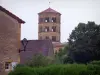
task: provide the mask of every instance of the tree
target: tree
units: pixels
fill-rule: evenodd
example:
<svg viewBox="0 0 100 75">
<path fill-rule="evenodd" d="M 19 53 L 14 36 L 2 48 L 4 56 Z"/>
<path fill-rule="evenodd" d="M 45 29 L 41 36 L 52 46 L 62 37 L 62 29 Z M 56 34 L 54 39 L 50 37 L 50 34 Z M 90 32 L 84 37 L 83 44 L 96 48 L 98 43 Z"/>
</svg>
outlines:
<svg viewBox="0 0 100 75">
<path fill-rule="evenodd" d="M 68 45 L 67 43 L 64 48 L 60 48 L 59 50 L 60 51 L 55 54 L 56 59 L 56 63 L 61 63 L 59 64 L 67 63 L 67 61 L 65 60 L 67 57 Z M 68 57 L 68 59 L 69 59 L 69 58 Z"/>
<path fill-rule="evenodd" d="M 69 37 L 68 42 L 69 45 L 68 54 L 70 57 L 71 59 L 72 57 L 73 61 L 80 63 L 84 63 L 94 60 L 100 60 L 100 25 L 98 25 L 93 22 L 88 22 L 87 24 L 83 23 L 79 23 L 77 27 L 74 28 L 76 29 L 74 29 Z"/>
</svg>

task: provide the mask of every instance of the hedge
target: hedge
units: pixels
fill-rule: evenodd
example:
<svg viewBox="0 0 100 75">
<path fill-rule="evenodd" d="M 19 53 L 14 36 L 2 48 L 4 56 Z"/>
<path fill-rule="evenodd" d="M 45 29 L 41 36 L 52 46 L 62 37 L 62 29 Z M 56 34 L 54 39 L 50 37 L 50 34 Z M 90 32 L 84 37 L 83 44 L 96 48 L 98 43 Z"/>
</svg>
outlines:
<svg viewBox="0 0 100 75">
<path fill-rule="evenodd" d="M 20 67 L 16 67 L 14 71 L 10 72 L 9 75 L 100 75 L 100 66 L 96 65 L 88 64 L 89 65 L 81 64 L 68 64 L 66 65 L 53 65 L 45 67 L 40 67 L 38 68 L 34 67 L 34 68 L 26 66 Z"/>
</svg>

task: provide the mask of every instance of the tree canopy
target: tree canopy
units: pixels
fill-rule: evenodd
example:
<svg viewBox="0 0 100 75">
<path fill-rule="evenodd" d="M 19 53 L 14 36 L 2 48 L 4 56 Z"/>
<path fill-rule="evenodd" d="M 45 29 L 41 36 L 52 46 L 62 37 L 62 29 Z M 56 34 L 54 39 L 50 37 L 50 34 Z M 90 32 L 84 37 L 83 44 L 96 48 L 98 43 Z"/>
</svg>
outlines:
<svg viewBox="0 0 100 75">
<path fill-rule="evenodd" d="M 69 47 L 68 51 L 69 49 L 68 55 L 76 62 L 80 63 L 84 63 L 94 60 L 100 60 L 100 25 L 95 24 L 95 22 L 88 22 L 87 24 L 83 23 L 79 23 L 77 27 L 75 27 L 75 28 L 70 35 L 68 41 Z"/>
</svg>

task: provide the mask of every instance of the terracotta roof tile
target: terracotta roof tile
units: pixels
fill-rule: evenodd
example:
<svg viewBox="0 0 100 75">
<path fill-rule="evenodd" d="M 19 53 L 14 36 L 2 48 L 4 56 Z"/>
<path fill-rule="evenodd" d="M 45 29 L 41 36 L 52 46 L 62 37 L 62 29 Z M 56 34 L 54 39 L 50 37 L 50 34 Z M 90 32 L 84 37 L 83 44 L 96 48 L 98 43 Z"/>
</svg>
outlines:
<svg viewBox="0 0 100 75">
<path fill-rule="evenodd" d="M 54 47 L 54 48 L 59 47 L 64 47 L 64 44 L 63 44 L 59 42 L 54 42 L 52 43 Z"/>
<path fill-rule="evenodd" d="M 24 21 L 15 15 L 13 14 L 12 13 L 1 6 L 0 5 L 0 10 L 7 14 L 8 15 L 15 19 L 20 23 L 25 23 L 25 21 Z"/>
</svg>

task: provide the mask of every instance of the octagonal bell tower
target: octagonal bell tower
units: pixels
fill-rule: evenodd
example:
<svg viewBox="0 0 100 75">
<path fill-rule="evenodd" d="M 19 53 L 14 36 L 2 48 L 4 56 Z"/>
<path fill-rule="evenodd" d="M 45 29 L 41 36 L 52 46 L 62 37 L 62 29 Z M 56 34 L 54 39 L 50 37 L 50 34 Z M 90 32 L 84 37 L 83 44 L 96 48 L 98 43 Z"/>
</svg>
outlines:
<svg viewBox="0 0 100 75">
<path fill-rule="evenodd" d="M 47 9 L 39 13 L 38 14 L 38 39 L 40 40 L 44 40 L 49 39 L 53 41 L 51 42 L 60 42 L 60 34 L 61 36 L 60 32 L 60 28 L 61 18 L 61 14 L 58 12 L 50 8 Z"/>
</svg>

